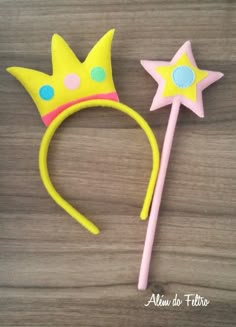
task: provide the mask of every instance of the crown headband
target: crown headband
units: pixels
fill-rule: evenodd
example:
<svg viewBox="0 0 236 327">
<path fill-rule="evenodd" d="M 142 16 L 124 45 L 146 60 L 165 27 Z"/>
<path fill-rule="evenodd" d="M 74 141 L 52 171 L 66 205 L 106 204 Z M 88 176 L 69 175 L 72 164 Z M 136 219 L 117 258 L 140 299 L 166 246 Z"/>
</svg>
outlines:
<svg viewBox="0 0 236 327">
<path fill-rule="evenodd" d="M 53 200 L 71 216 L 85 228 L 93 234 L 97 234 L 100 232 L 97 226 L 72 206 L 58 193 L 53 185 L 49 175 L 47 164 L 47 158 L 49 146 L 52 138 L 58 128 L 66 118 L 79 111 L 89 108 L 99 107 L 110 108 L 120 111 L 134 119 L 137 123 L 144 131 L 150 144 L 152 151 L 153 166 L 140 216 L 143 220 L 147 218 L 152 199 L 159 166 L 159 151 L 155 137 L 147 122 L 134 110 L 120 102 L 114 86 L 112 75 L 111 56 L 111 47 L 114 31 L 114 29 L 107 32 L 95 45 L 89 53 L 84 62 L 79 61 L 79 60 L 65 41 L 57 34 L 53 35 L 51 48 L 52 54 L 53 75 L 49 75 L 35 70 L 21 67 L 11 67 L 6 70 L 11 74 L 21 83 L 31 96 L 37 107 L 43 121 L 47 128 L 41 142 L 39 153 L 39 170 L 42 181 L 47 191 Z"/>
</svg>

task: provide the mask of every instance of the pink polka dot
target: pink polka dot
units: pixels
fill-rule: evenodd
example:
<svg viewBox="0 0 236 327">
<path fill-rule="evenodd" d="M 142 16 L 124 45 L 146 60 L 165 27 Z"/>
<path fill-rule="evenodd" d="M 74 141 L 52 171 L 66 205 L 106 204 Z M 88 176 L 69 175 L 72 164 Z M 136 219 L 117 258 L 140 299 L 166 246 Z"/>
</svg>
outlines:
<svg viewBox="0 0 236 327">
<path fill-rule="evenodd" d="M 64 82 L 64 83 L 66 87 L 67 88 L 71 90 L 73 90 L 77 88 L 80 84 L 80 80 L 79 76 L 73 73 L 69 74 L 65 77 Z"/>
</svg>

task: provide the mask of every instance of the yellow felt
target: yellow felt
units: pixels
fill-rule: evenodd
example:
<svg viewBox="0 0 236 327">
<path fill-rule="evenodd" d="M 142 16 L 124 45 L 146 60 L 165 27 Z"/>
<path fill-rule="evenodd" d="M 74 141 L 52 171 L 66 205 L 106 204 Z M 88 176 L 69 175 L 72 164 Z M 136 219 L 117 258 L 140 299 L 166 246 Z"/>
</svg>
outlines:
<svg viewBox="0 0 236 327">
<path fill-rule="evenodd" d="M 193 101 L 196 101 L 196 84 L 202 80 L 208 75 L 206 71 L 201 70 L 196 67 L 192 65 L 187 55 L 185 54 L 184 53 L 174 65 L 162 66 L 156 68 L 156 71 L 164 78 L 165 82 L 165 88 L 164 86 L 163 96 L 168 97 L 178 95 L 182 95 L 189 99 Z M 193 83 L 193 84 L 188 87 L 184 88 L 181 88 L 176 85 L 175 84 L 172 78 L 172 71 L 179 66 L 183 66 L 181 65 L 187 66 L 192 69 L 195 74 L 195 79 Z"/>
<path fill-rule="evenodd" d="M 51 140 L 57 129 L 66 118 L 79 111 L 84 109 L 98 107 L 112 108 L 113 109 L 118 110 L 126 114 L 135 120 L 145 133 L 149 141 L 152 151 L 153 163 L 152 170 L 144 201 L 142 210 L 140 214 L 141 219 L 146 219 L 148 216 L 158 172 L 159 166 L 159 151 L 156 139 L 149 125 L 136 111 L 121 103 L 108 100 L 92 100 L 84 102 L 72 106 L 63 112 L 58 116 L 55 119 L 48 127 L 42 139 L 39 154 L 39 168 L 42 181 L 49 194 L 55 202 L 84 227 L 93 234 L 97 234 L 100 232 L 97 226 L 94 224 L 72 206 L 58 193 L 52 183 L 48 172 L 47 161 L 48 150 Z"/>
<path fill-rule="evenodd" d="M 114 30 L 110 30 L 98 41 L 92 49 L 83 63 L 80 62 L 68 45 L 61 36 L 55 34 L 52 39 L 52 58 L 53 74 L 49 75 L 35 70 L 19 67 L 10 67 L 6 70 L 13 75 L 23 85 L 34 101 L 39 111 L 41 116 L 45 115 L 62 105 L 68 102 L 96 94 L 115 92 L 115 89 L 112 76 L 111 57 L 111 46 L 114 33 Z M 80 83 L 79 87 L 73 90 L 66 88 L 64 81 L 65 77 L 69 74 L 74 74 L 78 75 L 80 79 Z M 102 67 L 106 73 L 105 81 L 97 82 L 92 79 L 90 74 L 93 67 Z M 49 85 L 53 87 L 54 91 L 54 97 L 49 100 L 42 100 L 39 94 L 40 88 L 45 85 Z"/>
</svg>

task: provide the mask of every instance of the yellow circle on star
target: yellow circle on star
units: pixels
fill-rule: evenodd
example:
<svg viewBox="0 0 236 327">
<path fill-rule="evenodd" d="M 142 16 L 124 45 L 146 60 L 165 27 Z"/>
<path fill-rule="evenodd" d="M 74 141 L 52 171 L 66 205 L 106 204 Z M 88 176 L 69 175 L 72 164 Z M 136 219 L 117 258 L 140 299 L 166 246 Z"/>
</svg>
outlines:
<svg viewBox="0 0 236 327">
<path fill-rule="evenodd" d="M 196 85 L 202 80 L 207 77 L 208 73 L 206 71 L 198 69 L 198 68 L 192 65 L 187 55 L 183 54 L 177 61 L 176 63 L 172 65 L 160 66 L 156 68 L 156 72 L 165 80 L 165 84 L 163 92 L 163 97 L 171 97 L 179 95 L 183 96 L 193 101 L 197 101 L 197 90 Z M 183 66 L 185 69 L 185 74 L 188 73 L 188 80 L 183 78 L 182 85 L 180 80 L 176 80 L 173 76 L 176 71 L 181 68 L 183 73 Z M 193 74 L 191 79 L 190 71 Z M 187 68 L 189 70 L 187 73 Z"/>
</svg>

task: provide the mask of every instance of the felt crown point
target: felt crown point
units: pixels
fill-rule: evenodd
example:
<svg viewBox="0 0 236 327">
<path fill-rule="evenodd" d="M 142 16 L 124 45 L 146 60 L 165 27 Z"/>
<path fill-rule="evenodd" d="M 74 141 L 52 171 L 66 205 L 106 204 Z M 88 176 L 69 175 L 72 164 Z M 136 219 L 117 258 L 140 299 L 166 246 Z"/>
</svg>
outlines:
<svg viewBox="0 0 236 327">
<path fill-rule="evenodd" d="M 94 46 L 83 63 L 80 61 L 69 46 L 61 36 L 57 34 L 53 35 L 51 44 L 52 62 L 52 76 L 36 70 L 20 67 L 10 67 L 6 70 L 15 77 L 24 87 L 31 96 L 37 107 L 44 123 L 48 126 L 58 114 L 72 105 L 84 101 L 94 99 L 107 99 L 119 101 L 113 82 L 111 60 L 111 46 L 115 29 L 112 29 L 105 34 Z"/>
</svg>

